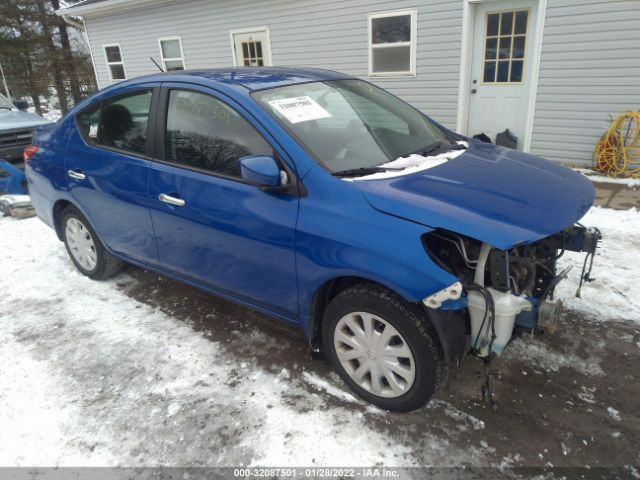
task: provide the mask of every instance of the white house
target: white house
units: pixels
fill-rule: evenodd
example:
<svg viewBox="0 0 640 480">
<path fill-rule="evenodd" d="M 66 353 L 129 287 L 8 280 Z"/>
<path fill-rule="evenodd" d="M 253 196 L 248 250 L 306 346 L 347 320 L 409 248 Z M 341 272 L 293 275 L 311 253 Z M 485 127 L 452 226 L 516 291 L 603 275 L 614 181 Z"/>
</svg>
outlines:
<svg viewBox="0 0 640 480">
<path fill-rule="evenodd" d="M 492 138 L 507 128 L 518 137 L 518 148 L 561 162 L 591 165 L 594 144 L 606 129 L 608 116 L 640 108 L 640 0 L 168 0 L 85 0 L 57 12 L 62 16 L 82 18 L 89 41 L 95 69 L 100 88 L 124 79 L 158 71 L 150 56 L 167 69 L 197 69 L 246 65 L 310 66 L 342 71 L 380 85 L 419 108 L 449 128 L 471 135 L 483 132 Z"/>
</svg>

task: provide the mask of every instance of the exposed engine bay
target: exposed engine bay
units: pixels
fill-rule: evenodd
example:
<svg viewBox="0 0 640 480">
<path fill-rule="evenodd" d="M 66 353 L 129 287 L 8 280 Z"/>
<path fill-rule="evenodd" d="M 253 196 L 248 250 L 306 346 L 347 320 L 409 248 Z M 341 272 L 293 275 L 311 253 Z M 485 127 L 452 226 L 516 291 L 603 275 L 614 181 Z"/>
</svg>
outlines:
<svg viewBox="0 0 640 480">
<path fill-rule="evenodd" d="M 554 291 L 559 282 L 567 276 L 569 269 L 557 273 L 557 261 L 567 251 L 586 252 L 576 296 L 580 296 L 580 289 L 583 282 L 593 281 L 590 275 L 596 250 L 601 237 L 599 230 L 577 224 L 564 230 L 531 244 L 516 246 L 508 250 L 500 250 L 465 236 L 442 230 L 436 230 L 425 235 L 423 241 L 425 248 L 432 259 L 441 267 L 457 277 L 461 288 L 449 288 L 447 297 L 443 297 L 441 292 L 424 300 L 425 306 L 433 308 L 454 309 L 467 307 L 470 316 L 471 336 L 471 347 L 476 354 L 486 357 L 494 353 L 500 353 L 510 340 L 514 329 L 524 329 L 532 332 L 545 331 L 553 332 L 557 325 L 562 306 L 561 300 L 553 301 Z"/>
</svg>

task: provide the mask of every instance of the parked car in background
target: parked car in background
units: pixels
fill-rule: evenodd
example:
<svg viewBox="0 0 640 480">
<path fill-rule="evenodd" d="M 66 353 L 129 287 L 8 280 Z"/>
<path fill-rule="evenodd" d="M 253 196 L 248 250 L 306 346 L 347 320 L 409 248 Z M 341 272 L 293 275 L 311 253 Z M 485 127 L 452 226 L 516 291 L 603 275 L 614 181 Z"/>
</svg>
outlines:
<svg viewBox="0 0 640 480">
<path fill-rule="evenodd" d="M 402 411 L 418 408 L 428 401 L 444 379 L 446 370 L 470 349 L 488 359 L 506 347 L 516 324 L 532 332 L 556 322 L 559 305 L 549 301 L 555 286 L 566 274 L 556 272 L 556 260 L 566 249 L 594 253 L 599 234 L 575 224 L 593 204 L 594 187 L 584 176 L 535 156 L 475 141 L 450 131 L 406 103 L 370 83 L 334 71 L 264 67 L 163 73 L 126 81 L 110 87 L 85 100 L 53 126 L 41 127 L 24 154 L 31 198 L 40 218 L 54 229 L 80 273 L 99 280 L 117 273 L 123 261 L 143 266 L 262 311 L 303 328 L 311 347 L 325 353 L 346 383 L 360 396 L 381 408 Z"/>
<path fill-rule="evenodd" d="M 30 113 L 21 111 L 10 101 L 4 96 L 0 94 L 0 160 L 14 161 L 21 160 L 24 148 L 31 143 L 35 127 L 52 123 L 45 119 L 34 113 Z"/>
</svg>

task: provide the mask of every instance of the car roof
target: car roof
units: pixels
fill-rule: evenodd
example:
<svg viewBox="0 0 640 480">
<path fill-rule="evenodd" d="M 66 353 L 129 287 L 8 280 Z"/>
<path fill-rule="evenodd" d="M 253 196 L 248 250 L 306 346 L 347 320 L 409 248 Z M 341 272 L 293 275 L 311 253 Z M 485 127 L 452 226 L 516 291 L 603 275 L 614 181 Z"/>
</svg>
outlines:
<svg viewBox="0 0 640 480">
<path fill-rule="evenodd" d="M 203 79 L 215 83 L 242 87 L 250 91 L 311 82 L 355 78 L 348 75 L 334 71 L 314 68 L 264 67 L 237 67 L 231 68 L 192 70 L 185 70 L 159 73 L 136 78 L 133 82 L 142 81 L 172 81 L 187 80 L 186 77 Z"/>
</svg>

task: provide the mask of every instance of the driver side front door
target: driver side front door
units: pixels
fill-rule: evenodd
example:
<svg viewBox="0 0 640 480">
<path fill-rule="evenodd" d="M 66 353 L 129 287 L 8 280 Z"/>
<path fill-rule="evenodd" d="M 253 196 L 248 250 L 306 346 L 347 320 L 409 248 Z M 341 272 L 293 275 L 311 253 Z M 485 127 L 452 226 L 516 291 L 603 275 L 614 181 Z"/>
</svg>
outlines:
<svg viewBox="0 0 640 480">
<path fill-rule="evenodd" d="M 251 155 L 280 155 L 232 101 L 205 88 L 171 84 L 162 89 L 159 112 L 168 112 L 158 123 L 164 126 L 164 141 L 159 161 L 152 162 L 149 188 L 151 212 L 161 266 L 166 270 L 186 279 L 213 289 L 221 294 L 264 309 L 291 321 L 296 320 L 298 312 L 295 261 L 295 234 L 298 206 L 298 196 L 265 192 L 240 177 L 239 158 Z"/>
</svg>

